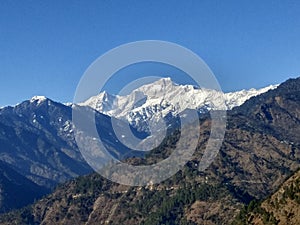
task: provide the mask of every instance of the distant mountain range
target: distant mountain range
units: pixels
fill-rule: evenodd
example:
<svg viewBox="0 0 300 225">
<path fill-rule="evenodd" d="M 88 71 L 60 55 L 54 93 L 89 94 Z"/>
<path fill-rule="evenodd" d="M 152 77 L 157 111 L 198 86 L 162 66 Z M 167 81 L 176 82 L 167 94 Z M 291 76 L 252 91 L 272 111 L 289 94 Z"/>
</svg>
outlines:
<svg viewBox="0 0 300 225">
<path fill-rule="evenodd" d="M 203 113 L 212 110 L 228 110 L 240 105 L 250 98 L 276 88 L 279 85 L 273 85 L 260 89 L 241 90 L 241 91 L 225 93 L 225 94 L 215 90 L 205 89 L 189 85 L 179 85 L 175 83 L 169 78 L 162 78 L 152 83 L 147 84 L 131 91 L 131 93 L 125 96 L 113 95 L 106 92 L 102 92 L 98 95 L 92 97 L 79 105 L 88 106 L 104 114 L 127 121 L 133 126 L 142 129 L 146 130 L 150 122 L 154 123 L 160 119 L 165 117 L 170 114 L 175 116 L 187 109 L 197 109 L 198 111 Z"/>
<path fill-rule="evenodd" d="M 220 152 L 211 166 L 203 173 L 196 169 L 203 154 L 210 132 L 210 116 L 200 118 L 201 127 L 199 144 L 193 157 L 181 171 L 163 183 L 146 187 L 127 187 L 113 183 L 95 174 L 72 179 L 82 174 L 90 173 L 91 169 L 82 158 L 73 137 L 74 127 L 71 121 L 71 110 L 94 110 L 90 107 L 99 106 L 95 112 L 97 124 L 104 134 L 112 131 L 110 116 L 102 114 L 112 112 L 109 103 L 114 101 L 97 96 L 82 104 L 66 106 L 43 97 L 37 97 L 13 107 L 8 107 L 0 110 L 0 140 L 1 152 L 0 159 L 6 166 L 26 178 L 23 183 L 28 183 L 28 179 L 44 187 L 51 187 L 68 179 L 72 180 L 60 186 L 51 194 L 30 206 L 0 217 L 0 224 L 172 224 L 230 224 L 240 212 L 244 205 L 248 205 L 251 201 L 264 199 L 278 189 L 286 179 L 300 168 L 300 78 L 288 80 L 277 87 L 271 87 L 243 95 L 241 91 L 240 96 L 244 96 L 244 103 L 238 107 L 238 100 L 228 100 L 225 107 L 232 108 L 228 113 L 227 131 Z M 164 109 L 157 106 L 181 110 L 191 107 L 193 98 L 196 99 L 196 95 L 185 96 L 185 93 L 201 93 L 197 89 L 191 86 L 174 85 L 169 79 L 162 79 L 155 83 L 175 91 L 174 95 L 166 97 L 168 105 L 149 95 L 159 93 L 159 86 L 144 86 L 131 97 L 139 103 L 140 95 L 145 98 L 138 104 L 129 106 L 129 97 L 112 97 L 118 99 L 120 106 L 132 111 L 145 112 L 145 119 L 153 118 L 154 112 L 164 116 Z M 125 159 L 129 164 L 142 165 L 155 162 L 167 157 L 176 144 L 179 133 L 175 132 L 168 136 L 163 145 L 151 152 L 145 158 L 129 157 Z M 125 153 L 127 149 L 118 143 L 113 135 L 104 135 L 103 139 L 116 155 Z M 206 104 L 213 94 L 206 91 L 201 103 L 193 105 L 198 110 L 203 113 L 214 108 Z M 130 114 L 118 115 L 120 128 L 127 121 Z M 174 101 L 178 102 L 180 92 L 189 102 L 186 106 L 182 100 L 176 109 Z M 20 205 L 5 207 L 3 211 L 18 207 Z M 239 95 L 231 93 L 226 96 Z M 101 95 L 110 96 L 106 92 Z M 154 107 L 150 107 L 152 100 Z"/>
</svg>

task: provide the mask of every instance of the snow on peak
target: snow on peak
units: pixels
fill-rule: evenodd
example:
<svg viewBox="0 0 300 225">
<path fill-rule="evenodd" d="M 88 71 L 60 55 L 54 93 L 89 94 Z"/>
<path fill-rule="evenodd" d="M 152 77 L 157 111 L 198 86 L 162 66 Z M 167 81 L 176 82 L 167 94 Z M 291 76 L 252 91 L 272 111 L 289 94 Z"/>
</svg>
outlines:
<svg viewBox="0 0 300 225">
<path fill-rule="evenodd" d="M 38 103 L 36 104 L 39 104 L 47 100 L 48 99 L 44 96 L 33 96 L 30 101 L 31 103 L 36 102 Z"/>
<path fill-rule="evenodd" d="M 165 77 L 167 78 L 163 78 L 156 80 L 158 81 L 156 81 L 151 84 L 165 85 L 163 86 L 174 85 L 178 85 L 172 81 L 170 77 Z"/>
<path fill-rule="evenodd" d="M 111 95 L 105 91 L 104 91 L 99 94 L 90 98 L 86 101 L 82 103 L 79 103 L 79 105 L 86 106 L 86 105 L 97 110 L 101 112 L 106 112 L 110 110 L 113 106 L 114 100 L 115 100 L 115 96 L 113 95 Z"/>
<path fill-rule="evenodd" d="M 242 104 L 250 98 L 276 88 L 279 85 L 273 85 L 260 89 L 243 90 L 235 92 L 223 93 L 215 90 L 199 88 L 192 85 L 179 85 L 175 83 L 169 78 L 162 78 L 152 83 L 141 86 L 125 96 L 111 95 L 106 92 L 102 92 L 98 95 L 92 97 L 86 101 L 80 104 L 92 107 L 102 113 L 111 116 L 128 121 L 134 125 L 146 124 L 150 121 L 164 117 L 168 114 L 176 115 L 185 110 L 186 109 L 196 109 L 204 112 L 212 110 L 226 110 Z"/>
<path fill-rule="evenodd" d="M 271 85 L 260 89 L 256 89 L 252 88 L 248 90 L 243 90 L 234 92 L 230 92 L 225 94 L 226 103 L 228 107 L 228 109 L 232 109 L 233 107 L 242 105 L 243 103 L 252 97 L 259 95 L 266 92 L 270 90 L 272 90 L 278 87 L 278 85 Z"/>
</svg>

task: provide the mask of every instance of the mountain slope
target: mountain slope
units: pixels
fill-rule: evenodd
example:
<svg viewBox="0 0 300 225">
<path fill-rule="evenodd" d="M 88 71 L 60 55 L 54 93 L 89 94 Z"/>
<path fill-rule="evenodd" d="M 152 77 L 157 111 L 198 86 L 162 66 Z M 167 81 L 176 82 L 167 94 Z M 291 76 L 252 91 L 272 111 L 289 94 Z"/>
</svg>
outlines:
<svg viewBox="0 0 300 225">
<path fill-rule="evenodd" d="M 251 202 L 240 214 L 236 220 L 234 224 L 244 224 L 261 225 L 265 224 L 288 225 L 300 224 L 300 216 L 299 218 L 300 210 L 300 171 L 298 171 L 286 181 L 284 182 L 278 190 L 269 197 L 260 203 L 255 202 Z"/>
<path fill-rule="evenodd" d="M 226 186 L 213 182 L 203 183 L 202 178 L 196 175 L 196 171 L 187 167 L 183 172 L 170 179 L 162 184 L 144 187 L 129 187 L 116 184 L 102 178 L 96 174 L 78 178 L 58 188 L 55 192 L 39 201 L 32 206 L 21 210 L 0 216 L 0 224 L 65 224 L 137 224 L 183 224 L 191 217 L 187 215 L 193 214 L 191 206 L 197 202 L 213 202 L 226 206 L 221 210 L 216 211 L 207 219 L 215 222 L 220 221 L 231 220 L 235 214 L 235 209 L 230 205 L 230 201 L 238 202 L 235 206 L 241 205 L 238 201 L 230 192 Z M 196 217 L 196 222 L 200 219 Z"/>
<path fill-rule="evenodd" d="M 268 92 L 255 98 L 253 98 L 246 102 L 243 106 L 235 109 L 234 112 L 238 115 L 242 116 L 249 120 L 249 122 L 256 125 L 258 129 L 266 133 L 271 134 L 277 138 L 292 145 L 299 145 L 300 141 L 300 112 L 299 108 L 300 100 L 300 78 L 295 79 L 290 79 L 280 85 L 280 88 Z"/>
<path fill-rule="evenodd" d="M 74 177 L 92 172 L 91 167 L 86 163 L 79 150 L 74 135 L 74 131 L 79 132 L 79 128 L 75 127 L 72 118 L 72 110 L 81 113 L 91 109 L 87 107 L 75 106 L 77 105 L 68 106 L 58 103 L 44 97 L 35 97 L 30 100 L 24 102 L 14 107 L 7 107 L 0 110 L 0 161 L 5 162 L 18 172 L 39 185 L 49 188 L 51 188 Z M 122 158 L 122 155 L 128 154 L 129 149 L 116 140 L 111 122 L 111 118 L 98 112 L 95 112 L 96 120 L 96 126 L 102 141 L 116 158 Z M 87 144 L 91 145 L 98 136 L 92 137 L 88 130 L 85 133 L 84 140 Z M 116 127 L 121 132 L 125 126 L 124 122 L 116 120 Z M 92 122 L 92 117 L 87 120 Z"/>
<path fill-rule="evenodd" d="M 54 102 L 44 97 L 35 97 L 30 100 L 24 102 L 14 107 L 7 107 L 0 110 L 0 160 L 6 162 L 14 169 L 21 174 L 39 185 L 50 188 L 59 183 L 78 175 L 87 173 L 91 171 L 89 167 L 84 161 L 75 143 L 72 131 L 71 114 L 71 108 L 59 103 Z"/>
<path fill-rule="evenodd" d="M 47 193 L 49 193 L 49 190 L 40 186 L 39 186 L 17 172 L 10 168 L 7 164 L 0 161 L 0 213 L 7 212 L 13 209 L 22 207 L 28 204 L 33 203 L 34 200 L 40 198 Z"/>
</svg>

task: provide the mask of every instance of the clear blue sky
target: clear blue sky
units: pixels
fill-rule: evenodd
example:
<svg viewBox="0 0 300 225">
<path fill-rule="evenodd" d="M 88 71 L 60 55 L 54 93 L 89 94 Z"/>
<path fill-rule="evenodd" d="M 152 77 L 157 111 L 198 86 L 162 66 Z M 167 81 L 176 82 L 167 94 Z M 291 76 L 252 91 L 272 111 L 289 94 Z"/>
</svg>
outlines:
<svg viewBox="0 0 300 225">
<path fill-rule="evenodd" d="M 288 78 L 300 76 L 300 1 L 215 1 L 211 0 L 179 1 L 104 0 L 92 1 L 4 1 L 0 2 L 0 88 L 1 92 L 0 105 L 12 105 L 30 98 L 34 95 L 44 95 L 58 101 L 67 102 L 72 100 L 78 81 L 88 66 L 98 57 L 107 51 L 121 44 L 138 40 L 155 39 L 174 42 L 189 48 L 203 58 L 215 74 L 223 90 L 230 91 L 254 87 L 261 87 L 282 82 Z M 110 85 L 111 90 L 120 88 L 117 82 Z"/>
</svg>

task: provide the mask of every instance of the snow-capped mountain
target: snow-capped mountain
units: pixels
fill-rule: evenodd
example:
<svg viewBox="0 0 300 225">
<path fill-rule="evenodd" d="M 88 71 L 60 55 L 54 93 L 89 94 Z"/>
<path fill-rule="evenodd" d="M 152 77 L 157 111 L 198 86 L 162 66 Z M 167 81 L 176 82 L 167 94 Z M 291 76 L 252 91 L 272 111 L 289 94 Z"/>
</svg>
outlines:
<svg viewBox="0 0 300 225">
<path fill-rule="evenodd" d="M 273 85 L 260 89 L 241 90 L 241 91 L 226 93 L 224 94 L 215 90 L 205 89 L 201 89 L 191 85 L 180 85 L 176 84 L 169 78 L 162 78 L 152 83 L 144 85 L 134 90 L 127 96 L 111 95 L 106 92 L 102 92 L 98 95 L 92 97 L 86 101 L 80 104 L 81 105 L 89 106 L 104 114 L 127 121 L 134 126 L 142 126 L 147 124 L 151 121 L 155 122 L 159 119 L 164 117 L 170 113 L 174 116 L 186 109 L 196 109 L 201 112 L 206 112 L 212 110 L 227 110 L 240 105 L 250 98 L 268 91 L 277 87 L 277 85 Z"/>
</svg>

